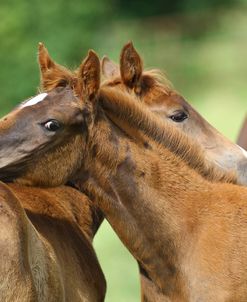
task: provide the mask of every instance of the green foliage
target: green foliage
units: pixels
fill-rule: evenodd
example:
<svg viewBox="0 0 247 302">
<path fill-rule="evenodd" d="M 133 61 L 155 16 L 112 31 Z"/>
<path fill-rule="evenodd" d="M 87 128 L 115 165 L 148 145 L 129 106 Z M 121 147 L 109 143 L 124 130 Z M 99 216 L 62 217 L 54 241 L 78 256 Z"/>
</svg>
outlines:
<svg viewBox="0 0 247 302">
<path fill-rule="evenodd" d="M 138 268 L 136 262 L 114 233 L 109 224 L 105 221 L 99 230 L 94 241 L 94 246 L 97 252 L 98 257 L 105 275 L 107 282 L 107 289 L 106 302 L 116 302 L 114 301 L 123 302 L 135 302 L 140 300 L 140 289 Z"/>
<path fill-rule="evenodd" d="M 26 0 L 18 1 L 13 0 L 1 2 L 0 7 L 0 17 L 1 21 L 0 26 L 1 51 L 0 62 L 1 69 L 0 76 L 1 83 L 5 83 L 1 90 L 1 111 L 5 112 L 10 109 L 9 104 L 13 104 L 25 97 L 36 93 L 36 88 L 38 85 L 38 71 L 36 60 L 37 45 L 40 40 L 48 46 L 49 50 L 54 56 L 55 60 L 66 63 L 71 66 L 78 64 L 90 47 L 97 48 L 97 43 L 96 34 L 98 27 L 101 27 L 111 14 L 112 6 L 110 0 L 100 1 L 95 0 L 73 1 L 60 0 L 52 1 L 30 1 Z"/>
<path fill-rule="evenodd" d="M 176 87 L 207 119 L 228 137 L 235 139 L 246 110 L 247 91 L 246 86 L 247 64 L 245 57 L 247 50 L 247 19 L 244 9 L 247 0 L 238 0 L 242 3 L 240 8 L 222 9 L 222 5 L 232 5 L 234 0 L 207 0 L 199 1 L 193 0 L 157 1 L 103 0 L 76 0 L 72 1 L 58 0 L 49 1 L 3 0 L 0 4 L 0 79 L 1 83 L 0 106 L 0 116 L 8 112 L 15 104 L 36 93 L 39 82 L 39 73 L 36 61 L 37 45 L 39 41 L 44 42 L 53 58 L 60 64 L 76 67 L 85 56 L 89 48 L 95 49 L 101 56 L 106 54 L 117 62 L 121 48 L 127 41 L 132 40 L 144 59 L 146 67 L 155 67 L 165 70 Z M 136 263 L 127 251 L 121 244 L 107 224 L 104 224 L 96 236 L 95 247 L 98 254 L 108 282 L 108 292 L 106 301 L 126 301 L 130 302 L 139 300 L 139 280 Z"/>
<path fill-rule="evenodd" d="M 151 1 L 129 0 L 118 0 L 118 6 L 119 10 L 123 15 L 124 17 L 129 16 L 140 18 L 144 16 L 161 16 L 177 13 L 192 12 L 196 12 L 202 10 L 213 8 L 226 7 L 230 6 L 235 5 L 241 1 L 233 0 L 199 0 L 201 1 L 195 0 L 161 0 Z"/>
</svg>

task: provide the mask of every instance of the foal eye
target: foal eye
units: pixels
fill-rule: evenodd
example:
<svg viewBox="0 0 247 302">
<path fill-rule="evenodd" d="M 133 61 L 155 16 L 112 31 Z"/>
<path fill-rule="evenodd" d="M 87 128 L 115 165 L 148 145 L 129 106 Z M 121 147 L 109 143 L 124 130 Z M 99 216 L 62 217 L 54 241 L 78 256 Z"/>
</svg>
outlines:
<svg viewBox="0 0 247 302">
<path fill-rule="evenodd" d="M 177 112 L 169 117 L 169 118 L 175 122 L 181 122 L 188 118 L 188 115 L 183 111 L 179 111 Z"/>
<path fill-rule="evenodd" d="M 66 87 L 68 85 L 68 81 L 64 79 L 63 79 L 59 81 L 58 86 L 61 87 Z"/>
<path fill-rule="evenodd" d="M 59 122 L 56 120 L 51 120 L 47 121 L 44 125 L 44 126 L 46 129 L 47 130 L 53 132 L 57 131 L 61 127 Z"/>
</svg>

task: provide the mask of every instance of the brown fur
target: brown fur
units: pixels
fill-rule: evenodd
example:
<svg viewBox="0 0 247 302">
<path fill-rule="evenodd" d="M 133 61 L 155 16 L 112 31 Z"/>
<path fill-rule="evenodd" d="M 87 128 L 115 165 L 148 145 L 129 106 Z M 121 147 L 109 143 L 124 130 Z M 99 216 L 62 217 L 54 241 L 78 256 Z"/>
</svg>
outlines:
<svg viewBox="0 0 247 302">
<path fill-rule="evenodd" d="M 143 65 L 141 58 L 135 54 L 135 52 L 132 43 L 130 43 L 123 47 L 122 55 L 120 59 L 120 73 L 124 84 L 130 88 L 133 88 L 136 93 L 140 93 L 141 87 L 141 80 L 142 75 Z M 123 63 L 126 62 L 126 64 Z"/>
<path fill-rule="evenodd" d="M 64 67 L 54 62 L 49 55 L 49 54 L 43 43 L 39 43 L 38 52 L 38 57 L 41 75 L 42 84 L 41 86 L 41 90 L 43 89 L 46 91 L 50 91 L 56 87 L 65 87 L 69 83 L 72 87 L 74 86 L 75 78 L 74 74 L 71 71 Z"/>
<path fill-rule="evenodd" d="M 103 103 L 103 107 L 110 111 L 114 111 L 114 115 L 119 117 L 122 120 L 124 120 L 134 128 L 141 130 L 149 137 L 150 137 L 160 144 L 165 146 L 171 151 L 180 157 L 191 167 L 207 179 L 213 181 L 230 182 L 235 183 L 236 179 L 234 173 L 225 173 L 220 170 L 214 165 L 207 162 L 202 149 L 198 144 L 191 144 L 189 138 L 165 121 L 159 119 L 153 115 L 150 115 L 149 111 L 144 108 L 140 111 L 141 105 L 138 103 L 133 103 L 133 100 L 129 97 L 116 89 L 105 89 L 101 88 L 101 102 Z"/>
<path fill-rule="evenodd" d="M 190 141 L 181 134 L 168 128 L 171 133 L 166 137 L 161 136 L 168 125 L 159 121 L 157 117 L 129 99 L 124 93 L 112 94 L 112 88 L 108 88 L 110 92 L 102 91 L 98 99 L 94 101 L 94 110 L 86 113 L 92 116 L 88 132 L 82 132 L 81 149 L 77 148 L 74 152 L 82 152 L 83 158 L 80 168 L 74 172 L 79 185 L 101 209 L 120 238 L 138 262 L 150 290 L 144 299 L 151 302 L 158 296 L 160 301 L 247 301 L 247 274 L 245 268 L 247 264 L 247 231 L 246 227 L 247 211 L 246 203 L 247 197 L 247 189 L 234 185 L 209 182 L 199 174 L 181 154 L 185 153 L 185 142 L 188 149 L 194 151 Z M 56 164 L 57 174 L 67 172 L 60 167 L 67 166 L 67 161 L 62 154 L 53 153 L 52 147 L 47 154 Z M 87 107 L 88 96 L 79 101 L 85 104 L 81 107 L 83 116 Z M 35 162 L 28 173 L 31 181 L 31 173 L 37 167 Z M 179 139 L 183 148 L 178 144 L 173 145 L 170 141 Z M 62 139 L 63 132 L 59 133 L 52 140 Z M 81 69 L 90 68 L 90 64 L 81 66 Z M 149 148 L 144 148 L 144 141 L 148 142 Z M 134 117 L 138 119 L 134 125 Z"/>
<path fill-rule="evenodd" d="M 82 66 L 87 66 L 88 63 L 89 65 L 91 61 L 94 61 L 94 68 L 90 69 L 85 68 L 85 69 L 80 68 L 77 72 L 78 80 L 79 78 L 78 84 L 79 84 L 78 88 L 77 88 L 80 96 L 83 97 L 83 95 L 86 95 L 89 97 L 89 100 L 93 99 L 97 96 L 93 94 L 99 90 L 100 84 L 100 63 L 95 52 L 91 50 L 88 53 L 88 55 L 81 65 Z M 92 78 L 96 79 L 94 80 L 96 81 L 91 81 Z M 82 95 L 80 95 L 81 91 Z"/>
<path fill-rule="evenodd" d="M 92 246 L 92 240 L 103 218 L 101 211 L 94 206 L 86 196 L 69 187 L 52 188 L 52 189 L 31 188 L 14 184 L 5 185 L 0 182 L 0 203 L 1 229 L 0 236 L 1 254 L 4 259 L 0 265 L 1 279 L 0 292 L 1 300 L 8 302 L 21 301 L 103 301 L 105 295 L 106 283 Z M 29 115 L 31 108 L 27 107 L 23 111 L 19 105 L 12 113 L 2 119 L 0 125 L 0 134 L 8 132 L 8 128 L 22 129 L 29 128 L 34 123 L 30 136 L 23 137 L 21 133 L 16 136 L 17 143 L 11 135 L 3 136 L 0 152 L 1 158 L 0 164 L 6 168 L 1 175 L 6 179 L 11 179 L 24 172 L 29 165 L 29 153 L 33 153 L 32 162 L 42 156 L 47 166 L 39 165 L 40 172 L 50 178 L 50 186 L 66 182 L 62 175 L 76 168 L 68 164 L 74 161 L 72 154 L 73 142 L 77 141 L 77 137 L 67 138 L 68 142 L 55 147 L 57 155 L 67 154 L 67 164 L 61 175 L 57 174 L 43 148 L 49 138 L 43 135 L 40 137 L 41 124 L 46 121 L 46 117 L 40 117 L 37 109 L 37 115 Z M 39 58 L 43 89 L 50 91 L 57 86 L 56 93 L 59 100 L 59 89 L 65 86 L 73 84 L 71 72 L 53 62 L 44 46 L 39 44 Z M 78 117 L 78 110 L 75 106 L 72 110 L 76 120 Z M 56 111 L 55 115 L 60 116 L 63 112 Z M 43 102 L 37 105 L 43 109 Z M 58 101 L 52 97 L 51 103 Z M 76 158 L 77 165 L 80 159 Z M 73 95 L 65 97 L 70 99 Z M 51 169 L 46 169 L 48 164 Z M 71 125 L 71 131 L 75 126 Z"/>
<path fill-rule="evenodd" d="M 1 301 L 11 302 L 28 301 L 42 301 L 47 302 L 56 301 L 103 301 L 105 294 L 105 280 L 91 243 L 94 235 L 93 226 L 93 211 L 88 198 L 74 189 L 67 187 L 45 189 L 25 187 L 15 184 L 4 185 L 0 182 L 0 209 L 1 223 L 0 240 L 2 260 L 0 264 L 1 279 L 0 290 Z"/>
<path fill-rule="evenodd" d="M 191 141 L 182 134 L 169 128 L 167 123 L 161 123 L 158 117 L 135 102 L 133 98 L 112 88 L 104 88 L 97 99 L 92 99 L 93 107 L 88 104 L 88 94 L 77 100 L 81 111 L 81 123 L 75 125 L 81 132 L 81 139 L 76 141 L 77 148 L 71 148 L 72 152 L 82 154 L 72 156 L 71 161 L 81 159 L 78 164 L 70 163 L 70 167 L 75 167 L 74 176 L 80 186 L 100 208 L 120 238 L 138 262 L 143 276 L 142 281 L 148 289 L 143 300 L 150 301 L 220 301 L 229 302 L 247 300 L 247 276 L 245 268 L 247 264 L 247 231 L 246 226 L 247 210 L 246 205 L 247 189 L 235 185 L 209 182 L 197 172 L 201 170 L 191 166 L 189 157 L 186 153 L 195 150 Z M 47 157 L 41 164 L 46 167 L 52 162 L 57 174 L 62 179 L 70 178 L 72 170 L 66 171 L 67 160 L 65 148 L 58 154 L 53 145 L 70 144 L 65 130 L 50 137 L 53 144 L 47 150 Z M 34 185 L 37 181 L 50 184 L 50 175 L 40 172 L 39 158 L 34 162 L 30 161 L 27 174 L 22 176 L 18 181 L 27 181 L 27 175 L 29 183 Z M 95 59 L 80 67 L 82 74 L 90 74 L 87 69 L 95 70 L 97 64 Z M 86 82 L 89 87 L 97 87 L 98 75 L 94 78 L 89 78 Z M 66 108 L 65 96 L 67 95 L 65 88 L 64 97 L 60 94 L 60 103 Z M 74 135 L 77 131 L 73 132 L 66 122 L 63 126 Z M 64 116 L 60 116 L 61 122 L 65 119 L 69 119 L 69 115 L 64 112 Z M 58 104 L 50 103 L 50 110 L 57 108 Z M 37 175 L 32 183 L 32 173 Z M 72 97 L 72 107 L 76 100 Z M 202 175 L 212 175 L 207 172 Z M 97 91 L 92 95 L 97 95 Z"/>
<path fill-rule="evenodd" d="M 120 57 L 120 65 L 119 67 L 107 58 L 102 59 L 102 65 L 103 73 L 107 79 L 102 86 L 115 87 L 120 90 L 131 95 L 136 101 L 146 105 L 150 110 L 158 115 L 164 120 L 183 132 L 196 142 L 203 146 L 204 152 L 204 156 L 207 162 L 211 162 L 214 166 L 218 166 L 224 173 L 227 171 L 231 173 L 236 172 L 237 183 L 247 185 L 247 175 L 246 170 L 247 162 L 247 158 L 239 148 L 239 147 L 228 140 L 214 128 L 180 95 L 172 88 L 172 86 L 165 76 L 158 70 L 143 71 L 143 65 L 142 60 L 132 43 L 128 43 L 123 48 Z M 174 119 L 180 114 L 186 117 L 181 120 Z M 111 69 L 111 73 L 107 72 Z"/>
</svg>

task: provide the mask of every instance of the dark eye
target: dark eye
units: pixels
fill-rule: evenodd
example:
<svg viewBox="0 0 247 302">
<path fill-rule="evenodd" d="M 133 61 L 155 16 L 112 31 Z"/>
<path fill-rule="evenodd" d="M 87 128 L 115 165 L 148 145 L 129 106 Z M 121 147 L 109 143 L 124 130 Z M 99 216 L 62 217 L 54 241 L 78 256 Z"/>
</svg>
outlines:
<svg viewBox="0 0 247 302">
<path fill-rule="evenodd" d="M 47 121 L 44 125 L 44 126 L 46 129 L 47 130 L 53 132 L 57 131 L 61 127 L 59 122 L 56 120 L 51 120 Z"/>
<path fill-rule="evenodd" d="M 68 85 L 68 81 L 64 79 L 63 79 L 59 81 L 58 86 L 61 87 L 66 87 Z"/>
<path fill-rule="evenodd" d="M 179 111 L 175 113 L 169 117 L 169 118 L 175 122 L 181 122 L 188 118 L 188 115 L 183 111 Z"/>
</svg>

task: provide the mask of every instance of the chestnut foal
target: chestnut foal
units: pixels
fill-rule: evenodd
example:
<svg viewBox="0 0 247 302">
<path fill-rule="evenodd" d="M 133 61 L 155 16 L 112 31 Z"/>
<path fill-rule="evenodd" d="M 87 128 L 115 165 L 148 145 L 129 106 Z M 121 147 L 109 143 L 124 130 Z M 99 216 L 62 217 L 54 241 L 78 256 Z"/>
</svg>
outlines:
<svg viewBox="0 0 247 302">
<path fill-rule="evenodd" d="M 0 243 L 2 259 L 0 263 L 0 300 L 6 302 L 33 301 L 56 302 L 61 301 L 84 302 L 97 302 L 104 301 L 106 286 L 105 279 L 92 246 L 92 240 L 103 219 L 101 212 L 85 195 L 70 187 L 48 188 L 32 188 L 10 183 L 7 185 L 0 182 Z M 12 173 L 16 173 L 28 164 L 28 153 L 33 151 L 37 154 L 42 151 L 43 144 L 47 141 L 45 136 L 41 137 L 36 136 L 35 129 L 32 129 L 32 123 L 41 128 L 43 124 L 36 124 L 35 115 L 31 118 L 23 112 L 16 118 L 10 115 L 2 119 L 0 130 L 1 145 L 0 150 L 0 165 L 8 166 L 8 173 L 2 175 L 5 180 L 12 180 Z M 16 136 L 9 133 L 5 126 L 11 124 L 18 132 Z M 27 107 L 40 100 L 33 98 L 18 108 Z M 35 130 L 31 135 L 33 145 L 28 142 L 30 129 Z M 23 135 L 21 125 L 26 125 L 27 132 Z M 26 158 L 22 166 L 21 158 Z M 11 168 L 12 161 L 16 166 Z M 58 177 L 55 173 L 53 177 Z M 51 126 L 48 122 L 47 127 Z"/>
<path fill-rule="evenodd" d="M 35 111 L 38 119 L 32 125 L 34 134 L 29 134 L 29 140 L 34 140 L 33 135 L 44 141 L 42 152 L 28 155 L 28 165 L 14 173 L 13 169 L 14 165 L 0 168 L 1 174 L 10 172 L 11 177 L 17 177 L 18 182 L 23 184 L 56 185 L 71 178 L 98 205 L 120 238 L 140 264 L 146 276 L 146 296 L 142 299 L 149 301 L 247 301 L 247 273 L 245 269 L 247 262 L 247 189 L 231 184 L 216 182 L 221 180 L 234 182 L 234 176 L 223 174 L 209 163 L 205 163 L 204 155 L 199 146 L 169 124 L 142 106 L 131 97 L 115 88 L 104 87 L 99 92 L 100 78 L 100 63 L 95 53 L 91 52 L 78 70 L 78 78 L 68 83 L 67 87 L 51 89 L 39 103 L 31 106 L 29 111 L 25 110 L 27 116 Z M 21 117 L 14 111 L 6 125 L 7 137 L 17 131 L 11 124 L 11 119 Z M 59 175 L 58 181 L 51 178 L 55 175 Z M 52 82 L 60 83 L 58 78 Z M 25 124 L 22 130 L 25 136 Z M 46 76 L 44 72 L 43 82 Z"/>
<path fill-rule="evenodd" d="M 141 57 L 135 49 L 132 43 L 128 43 L 123 47 L 120 57 L 120 67 L 106 57 L 102 59 L 102 70 L 106 80 L 103 86 L 115 87 L 129 93 L 139 101 L 146 105 L 152 111 L 185 133 L 190 137 L 198 142 L 203 146 L 206 159 L 218 166 L 223 170 L 228 171 L 236 171 L 237 180 L 239 184 L 247 185 L 247 153 L 237 145 L 231 142 L 213 127 L 180 95 L 173 89 L 166 78 L 157 70 L 143 71 L 143 63 Z M 243 129 L 239 139 L 239 145 L 244 144 L 247 130 L 247 120 L 246 122 L 246 131 Z"/>
<path fill-rule="evenodd" d="M 131 42 L 123 47 L 120 57 L 120 65 L 118 65 L 105 56 L 101 62 L 103 74 L 105 78 L 105 83 L 101 86 L 115 87 L 136 97 L 136 101 L 141 102 L 147 106 L 150 110 L 175 126 L 193 139 L 195 138 L 205 149 L 204 154 L 206 160 L 213 162 L 224 170 L 229 171 L 233 170 L 236 171 L 237 183 L 247 185 L 247 153 L 238 147 L 240 146 L 247 149 L 247 139 L 245 145 L 245 138 L 247 138 L 247 119 L 245 120 L 238 139 L 238 146 L 232 143 L 214 128 L 180 95 L 174 90 L 169 82 L 159 70 L 155 70 L 143 71 L 143 61 Z M 145 293 L 145 283 L 141 291 Z M 145 277 L 141 275 L 141 281 Z"/>
</svg>

